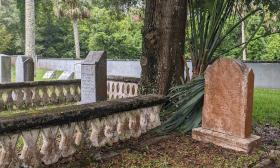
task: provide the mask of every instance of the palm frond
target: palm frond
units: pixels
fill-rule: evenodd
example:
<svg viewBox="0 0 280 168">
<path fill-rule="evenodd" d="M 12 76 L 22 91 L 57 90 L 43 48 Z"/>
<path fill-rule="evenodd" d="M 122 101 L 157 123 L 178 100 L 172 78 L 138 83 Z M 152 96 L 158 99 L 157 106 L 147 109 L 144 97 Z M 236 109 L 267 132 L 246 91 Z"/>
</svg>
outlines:
<svg viewBox="0 0 280 168">
<path fill-rule="evenodd" d="M 82 19 L 89 18 L 90 16 L 90 11 L 91 1 L 89 0 L 53 0 L 54 4 L 54 7 L 55 15 L 59 17 L 66 17 L 72 19 Z"/>
<path fill-rule="evenodd" d="M 204 91 L 204 80 L 203 76 L 198 76 L 190 82 L 180 86 L 172 88 L 170 94 L 168 95 L 170 102 L 167 106 L 165 111 L 165 115 L 172 116 L 168 119 L 158 128 L 155 131 L 160 134 L 165 134 L 169 133 L 173 131 L 186 132 L 190 131 L 193 127 L 198 127 L 201 121 L 201 114 L 203 101 Z"/>
</svg>

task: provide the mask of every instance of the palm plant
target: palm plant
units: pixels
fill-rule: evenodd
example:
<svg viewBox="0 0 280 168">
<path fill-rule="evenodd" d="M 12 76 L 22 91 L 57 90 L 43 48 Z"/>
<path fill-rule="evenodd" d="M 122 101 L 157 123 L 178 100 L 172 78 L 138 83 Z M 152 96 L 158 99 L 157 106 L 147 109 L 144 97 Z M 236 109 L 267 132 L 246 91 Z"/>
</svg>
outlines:
<svg viewBox="0 0 280 168">
<path fill-rule="evenodd" d="M 163 114 L 171 116 L 156 130 L 159 133 L 168 133 L 173 131 L 188 132 L 194 127 L 198 127 L 201 122 L 201 115 L 203 103 L 204 91 L 204 79 L 203 75 L 208 65 L 212 63 L 221 56 L 217 51 L 221 44 L 231 32 L 241 24 L 241 23 L 252 15 L 263 10 L 258 8 L 237 21 L 233 26 L 225 30 L 225 25 L 229 18 L 235 14 L 234 8 L 236 4 L 237 0 L 187 0 L 188 10 L 187 22 L 188 26 L 187 28 L 190 35 L 187 40 L 189 46 L 193 68 L 193 77 L 191 82 L 182 85 L 174 87 L 170 90 L 169 96 L 169 102 Z M 252 40 L 258 29 L 252 35 L 247 42 L 242 45 L 246 47 L 248 43 Z M 262 23 L 258 24 L 260 28 Z"/>
<path fill-rule="evenodd" d="M 75 45 L 76 58 L 80 59 L 80 50 L 79 39 L 78 24 L 78 20 L 81 19 L 89 18 L 90 16 L 90 2 L 92 1 L 86 0 L 54 0 L 54 9 L 56 16 L 61 17 L 65 17 L 71 19 L 73 23 L 73 31 L 74 35 Z"/>
</svg>

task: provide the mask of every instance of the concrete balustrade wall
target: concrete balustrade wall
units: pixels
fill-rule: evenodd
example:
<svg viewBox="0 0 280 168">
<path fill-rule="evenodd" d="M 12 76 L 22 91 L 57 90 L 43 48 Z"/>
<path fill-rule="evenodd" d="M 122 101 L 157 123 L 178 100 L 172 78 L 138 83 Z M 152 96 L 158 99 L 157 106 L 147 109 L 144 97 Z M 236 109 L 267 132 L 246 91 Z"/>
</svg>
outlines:
<svg viewBox="0 0 280 168">
<path fill-rule="evenodd" d="M 255 76 L 255 87 L 266 88 L 275 88 L 280 89 L 280 62 L 246 62 L 246 66 L 247 65 L 254 70 Z M 108 59 L 107 64 L 107 75 L 123 76 L 130 77 L 135 77 L 139 78 L 141 74 L 141 68 L 139 60 L 112 60 Z M 64 59 L 44 58 L 40 58 L 38 61 L 38 67 L 53 70 L 75 71 L 77 75 L 76 78 L 80 78 L 81 60 L 69 59 Z M 189 71 L 191 76 L 192 68 L 191 63 L 188 62 Z"/>
<path fill-rule="evenodd" d="M 66 106 L 36 110 L 32 110 L 32 115 L 28 112 L 19 114 L 17 113 L 7 116 L 0 116 L 1 123 L 0 126 L 0 142 L 1 146 L 0 153 L 0 167 L 31 167 L 36 168 L 45 167 L 49 165 L 57 163 L 60 159 L 70 157 L 77 152 L 81 152 L 85 149 L 95 152 L 97 147 L 99 148 L 132 138 L 137 138 L 148 131 L 160 125 L 160 110 L 165 101 L 164 97 L 157 95 L 146 95 L 130 98 L 121 99 L 118 101 L 106 101 L 81 105 L 77 104 Z"/>
</svg>

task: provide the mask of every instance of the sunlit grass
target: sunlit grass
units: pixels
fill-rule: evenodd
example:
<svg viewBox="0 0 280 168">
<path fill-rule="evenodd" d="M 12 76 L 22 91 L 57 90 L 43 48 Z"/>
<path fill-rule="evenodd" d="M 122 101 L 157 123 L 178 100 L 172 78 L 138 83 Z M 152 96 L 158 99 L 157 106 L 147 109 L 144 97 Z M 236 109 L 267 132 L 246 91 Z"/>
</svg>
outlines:
<svg viewBox="0 0 280 168">
<path fill-rule="evenodd" d="M 35 74 L 36 72 L 35 77 L 35 81 L 40 81 L 44 80 L 43 78 L 44 74 L 48 71 L 47 69 L 37 68 Z M 12 66 L 12 71 L 11 78 L 12 82 L 15 82 L 16 81 L 16 77 L 15 66 Z M 57 70 L 56 72 L 55 70 L 55 74 L 53 80 L 58 79 L 58 78 L 63 72 L 64 71 Z"/>
<path fill-rule="evenodd" d="M 274 126 L 280 126 L 280 90 L 270 89 L 255 89 L 254 96 L 253 115 L 254 121 L 261 124 L 271 124 Z"/>
</svg>

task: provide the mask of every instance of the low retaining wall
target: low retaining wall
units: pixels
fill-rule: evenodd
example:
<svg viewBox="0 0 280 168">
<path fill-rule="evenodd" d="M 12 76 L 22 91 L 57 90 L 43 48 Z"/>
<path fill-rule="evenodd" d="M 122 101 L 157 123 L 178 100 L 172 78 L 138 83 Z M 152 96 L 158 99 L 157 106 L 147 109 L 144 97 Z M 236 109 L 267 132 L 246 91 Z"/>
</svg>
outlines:
<svg viewBox="0 0 280 168">
<path fill-rule="evenodd" d="M 257 63 L 251 63 L 250 62 L 246 63 L 246 65 L 253 69 L 255 76 L 255 87 L 266 88 L 273 88 L 280 89 L 280 62 L 273 63 L 269 62 Z"/>
<path fill-rule="evenodd" d="M 264 62 L 258 61 L 260 62 L 245 62 L 245 64 L 252 68 L 255 74 L 255 87 L 266 88 L 275 88 L 280 89 L 280 62 Z M 109 75 L 124 76 L 140 78 L 141 72 L 140 60 L 107 60 L 107 74 Z M 39 58 L 38 61 L 38 67 L 43 68 L 54 70 L 75 71 L 77 75 L 77 78 L 80 78 L 80 63 L 82 60 L 65 59 Z M 190 62 L 188 62 L 189 72 L 192 76 L 192 67 Z"/>
<path fill-rule="evenodd" d="M 41 81 L 28 82 L 12 83 L 6 83 L 0 84 L 0 111 L 10 110 L 25 109 L 32 107 L 51 105 L 56 105 L 70 103 L 75 103 L 81 101 L 81 80 L 77 79 L 75 80 L 63 80 Z M 137 96 L 138 94 L 138 85 L 139 79 L 130 77 L 108 76 L 107 81 L 107 96 L 109 100 Z"/>
<path fill-rule="evenodd" d="M 69 157 L 75 153 L 77 149 L 83 147 L 83 149 L 90 146 L 101 147 L 107 144 L 117 143 L 120 140 L 125 140 L 131 137 L 138 137 L 147 131 L 160 125 L 159 113 L 162 105 L 165 101 L 165 98 L 157 95 L 142 96 L 124 99 L 101 102 L 83 105 L 74 105 L 66 107 L 34 111 L 32 115 L 28 114 L 15 115 L 7 117 L 0 117 L 0 142 L 1 146 L 0 153 L 0 167 L 41 167 L 43 164 L 48 165 L 56 163 L 61 157 Z M 23 147 L 22 144 L 21 137 L 23 140 Z"/>
<path fill-rule="evenodd" d="M 107 75 L 120 76 L 133 77 L 137 77 L 139 78 L 141 74 L 140 75 L 141 71 L 138 71 L 141 69 L 140 65 L 139 60 L 107 60 Z M 61 70 L 66 71 L 75 72 L 77 80 L 81 78 L 81 62 L 84 60 L 70 59 L 65 59 L 45 58 L 40 58 L 39 57 L 37 67 L 52 70 Z M 128 71 L 127 67 L 128 68 L 130 69 Z"/>
</svg>

